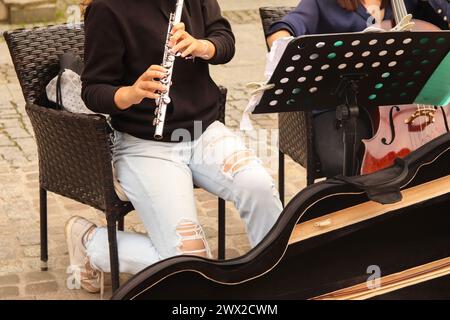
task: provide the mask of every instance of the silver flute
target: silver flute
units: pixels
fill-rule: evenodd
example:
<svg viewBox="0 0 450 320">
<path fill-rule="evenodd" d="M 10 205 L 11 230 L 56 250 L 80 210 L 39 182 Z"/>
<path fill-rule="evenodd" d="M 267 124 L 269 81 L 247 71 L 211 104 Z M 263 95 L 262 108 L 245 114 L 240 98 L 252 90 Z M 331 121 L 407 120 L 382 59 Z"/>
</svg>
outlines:
<svg viewBox="0 0 450 320">
<path fill-rule="evenodd" d="M 155 131 L 154 138 L 157 140 L 162 140 L 165 123 L 167 108 L 171 101 L 170 94 L 170 90 L 175 60 L 178 55 L 177 54 L 173 54 L 169 45 L 172 30 L 175 25 L 181 22 L 182 12 L 184 4 L 184 0 L 177 0 L 175 12 L 170 15 L 169 23 L 162 66 L 167 69 L 167 76 L 161 80 L 161 83 L 166 86 L 167 90 L 161 93 L 159 98 L 156 101 L 157 105 L 157 109 L 155 111 L 155 117 L 154 121 Z"/>
</svg>

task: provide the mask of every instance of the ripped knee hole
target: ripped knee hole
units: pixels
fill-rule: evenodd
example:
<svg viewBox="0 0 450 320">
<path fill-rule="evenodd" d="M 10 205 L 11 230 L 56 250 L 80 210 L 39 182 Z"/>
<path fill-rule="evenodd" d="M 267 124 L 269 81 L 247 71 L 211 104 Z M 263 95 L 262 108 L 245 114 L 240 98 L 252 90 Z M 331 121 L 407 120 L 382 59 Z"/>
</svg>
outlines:
<svg viewBox="0 0 450 320">
<path fill-rule="evenodd" d="M 183 221 L 178 224 L 176 231 L 179 238 L 179 243 L 177 247 L 179 254 L 192 255 L 209 258 L 211 257 L 211 252 L 202 228 L 200 225 L 191 221 Z"/>
<path fill-rule="evenodd" d="M 234 175 L 241 171 L 247 167 L 251 164 L 257 163 L 258 159 L 253 151 L 249 149 L 245 150 L 235 151 L 233 154 L 226 159 L 223 165 L 223 171 L 225 174 Z"/>
</svg>

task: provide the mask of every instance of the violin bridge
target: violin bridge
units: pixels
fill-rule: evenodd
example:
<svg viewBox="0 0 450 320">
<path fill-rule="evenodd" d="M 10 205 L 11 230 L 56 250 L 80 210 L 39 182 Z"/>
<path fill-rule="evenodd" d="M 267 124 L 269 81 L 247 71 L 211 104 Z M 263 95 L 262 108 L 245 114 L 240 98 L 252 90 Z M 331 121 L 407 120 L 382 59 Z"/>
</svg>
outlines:
<svg viewBox="0 0 450 320">
<path fill-rule="evenodd" d="M 427 118 L 426 125 L 430 124 L 435 123 L 436 119 L 435 120 L 436 109 L 431 107 L 428 107 L 424 109 L 420 109 L 413 113 L 410 117 L 405 120 L 405 124 L 409 125 L 413 125 L 416 121 L 418 119 L 422 117 L 423 117 Z"/>
</svg>

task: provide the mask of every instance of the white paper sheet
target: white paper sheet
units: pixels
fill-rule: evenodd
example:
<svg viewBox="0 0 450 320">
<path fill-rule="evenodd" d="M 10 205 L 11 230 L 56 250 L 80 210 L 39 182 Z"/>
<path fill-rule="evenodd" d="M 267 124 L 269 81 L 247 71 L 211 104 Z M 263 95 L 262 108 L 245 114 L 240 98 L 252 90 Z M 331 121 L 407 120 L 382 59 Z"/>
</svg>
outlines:
<svg viewBox="0 0 450 320">
<path fill-rule="evenodd" d="M 285 37 L 276 40 L 273 44 L 271 51 L 267 54 L 266 59 L 266 66 L 264 74 L 266 81 L 258 83 L 250 83 L 247 87 L 253 90 L 252 95 L 248 104 L 244 111 L 240 126 L 241 131 L 253 131 L 253 126 L 251 122 L 250 115 L 255 109 L 255 108 L 260 102 L 264 93 L 264 91 L 271 87 L 268 83 L 280 61 L 288 45 L 295 37 Z"/>
</svg>

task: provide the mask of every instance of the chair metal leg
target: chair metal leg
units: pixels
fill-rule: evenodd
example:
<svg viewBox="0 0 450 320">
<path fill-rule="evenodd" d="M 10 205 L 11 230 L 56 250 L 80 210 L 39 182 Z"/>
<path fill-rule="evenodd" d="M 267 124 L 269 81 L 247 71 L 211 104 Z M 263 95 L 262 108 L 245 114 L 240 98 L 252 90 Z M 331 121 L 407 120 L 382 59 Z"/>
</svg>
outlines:
<svg viewBox="0 0 450 320">
<path fill-rule="evenodd" d="M 219 198 L 218 203 L 218 259 L 221 260 L 225 260 L 226 256 L 226 203 L 224 199 Z"/>
<path fill-rule="evenodd" d="M 40 238 L 41 260 L 41 271 L 48 271 L 48 232 L 47 228 L 48 224 L 47 217 L 47 192 L 44 188 L 40 188 Z"/>
<path fill-rule="evenodd" d="M 307 186 L 310 186 L 314 184 L 315 183 L 315 179 L 312 175 L 308 175 L 307 180 Z"/>
<path fill-rule="evenodd" d="M 125 217 L 123 217 L 119 219 L 118 224 L 118 230 L 120 231 L 124 231 L 125 225 Z"/>
<path fill-rule="evenodd" d="M 107 223 L 108 234 L 109 248 L 110 258 L 112 289 L 114 293 L 118 289 L 120 285 L 119 276 L 119 264 L 118 253 L 117 238 L 116 225 L 116 221 L 112 220 L 112 221 L 108 220 Z"/>
<path fill-rule="evenodd" d="M 282 203 L 282 204 L 284 208 L 285 202 L 285 155 L 280 150 L 279 152 L 279 170 L 278 174 L 279 180 L 279 189 L 280 199 Z"/>
<path fill-rule="evenodd" d="M 316 166 L 311 163 L 309 163 L 307 170 L 307 186 L 310 186 L 314 184 L 316 179 L 315 179 L 317 171 Z"/>
</svg>

